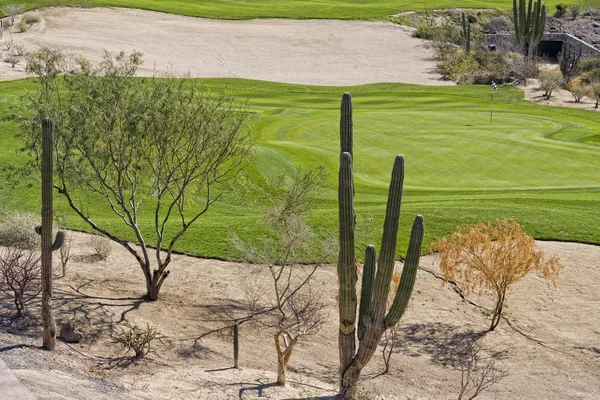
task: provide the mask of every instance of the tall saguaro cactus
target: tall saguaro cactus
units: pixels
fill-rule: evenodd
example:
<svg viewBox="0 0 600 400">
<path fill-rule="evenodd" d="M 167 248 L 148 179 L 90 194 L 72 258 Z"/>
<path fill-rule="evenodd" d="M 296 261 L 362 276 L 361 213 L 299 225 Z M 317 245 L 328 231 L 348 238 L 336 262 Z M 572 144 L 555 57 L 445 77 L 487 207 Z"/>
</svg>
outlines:
<svg viewBox="0 0 600 400">
<path fill-rule="evenodd" d="M 64 240 L 64 232 L 59 231 L 54 242 L 52 240 L 53 206 L 53 124 L 52 120 L 45 118 L 42 123 L 42 161 L 41 166 L 42 188 L 42 223 L 40 231 L 41 239 L 42 289 L 42 314 L 43 336 L 43 348 L 53 351 L 55 347 L 56 325 L 52 311 L 52 252 L 60 248 Z"/>
<path fill-rule="evenodd" d="M 465 42 L 465 51 L 467 54 L 470 53 L 471 35 L 471 26 L 466 17 L 465 16 L 464 11 L 462 14 L 462 21 L 461 36 L 464 38 Z"/>
<path fill-rule="evenodd" d="M 541 4 L 541 0 L 536 0 L 535 5 L 532 0 L 528 0 L 527 11 L 525 5 L 526 0 L 520 0 L 517 7 L 517 0 L 513 0 L 513 15 L 516 39 L 520 46 L 524 55 L 531 59 L 535 57 L 537 47 L 541 41 L 545 26 L 546 18 L 546 6 Z"/>
<path fill-rule="evenodd" d="M 361 298 L 359 311 L 357 319 L 357 269 L 354 243 L 356 219 L 353 206 L 354 188 L 352 168 L 352 152 L 353 132 L 351 95 L 345 92 L 342 100 L 340 128 L 341 136 L 341 149 L 338 192 L 339 202 L 339 234 L 340 248 L 338 262 L 340 330 L 339 337 L 340 367 L 340 399 L 353 399 L 360 374 L 376 350 L 382 335 L 388 328 L 395 326 L 404 313 L 413 289 L 420 257 L 424 231 L 423 217 L 419 215 L 414 219 L 409 246 L 397 292 L 390 308 L 386 310 L 387 300 L 394 269 L 404 175 L 404 158 L 400 155 L 395 157 L 388 197 L 381 249 L 378 261 L 376 262 L 376 248 L 371 245 L 367 247 L 363 272 Z M 359 342 L 357 350 L 356 341 L 357 337 Z"/>
</svg>

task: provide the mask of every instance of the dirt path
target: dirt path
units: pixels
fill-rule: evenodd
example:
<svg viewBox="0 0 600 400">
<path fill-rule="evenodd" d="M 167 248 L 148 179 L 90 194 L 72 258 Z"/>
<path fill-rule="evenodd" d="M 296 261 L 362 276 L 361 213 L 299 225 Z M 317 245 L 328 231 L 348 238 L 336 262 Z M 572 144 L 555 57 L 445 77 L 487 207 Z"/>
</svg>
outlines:
<svg viewBox="0 0 600 400">
<path fill-rule="evenodd" d="M 210 20 L 131 9 L 73 8 L 55 7 L 36 12 L 42 17 L 42 23 L 34 25 L 29 32 L 13 34 L 15 43 L 24 44 L 28 50 L 44 46 L 62 49 L 66 52 L 83 55 L 94 61 L 99 61 L 104 49 L 112 53 L 136 50 L 145 53 L 145 63 L 140 72 L 144 75 L 171 71 L 177 74 L 190 74 L 195 77 L 226 77 L 255 79 L 290 83 L 339 86 L 383 82 L 398 82 L 433 85 L 448 85 L 453 83 L 440 80 L 440 76 L 433 72 L 435 65 L 432 52 L 423 45 L 423 41 L 412 37 L 408 28 L 383 22 L 308 20 L 261 20 L 239 21 Z M 0 80 L 13 79 L 25 76 L 22 65 L 12 69 L 8 64 L 0 63 Z"/>
</svg>

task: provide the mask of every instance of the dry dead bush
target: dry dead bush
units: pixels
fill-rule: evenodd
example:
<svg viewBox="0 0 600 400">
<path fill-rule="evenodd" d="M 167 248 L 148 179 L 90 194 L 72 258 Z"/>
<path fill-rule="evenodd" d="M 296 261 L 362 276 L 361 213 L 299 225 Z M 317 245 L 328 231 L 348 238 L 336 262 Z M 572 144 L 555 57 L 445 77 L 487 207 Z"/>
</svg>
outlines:
<svg viewBox="0 0 600 400">
<path fill-rule="evenodd" d="M 507 291 L 511 286 L 527 274 L 533 271 L 548 279 L 554 284 L 561 267 L 558 257 L 554 255 L 549 260 L 544 260 L 544 255 L 542 251 L 535 248 L 535 241 L 531 236 L 524 232 L 519 224 L 514 221 L 499 220 L 494 223 L 482 223 L 460 227 L 457 231 L 448 238 L 443 238 L 431 245 L 430 250 L 439 252 L 440 266 L 446 282 L 452 281 L 457 283 L 466 294 L 476 291 L 481 293 L 484 289 L 492 292 L 495 296 L 495 306 L 490 331 L 494 330 L 498 324 L 501 316 Z"/>
<path fill-rule="evenodd" d="M 146 356 L 150 351 L 152 342 L 156 339 L 160 339 L 156 330 L 147 323 L 145 329 L 135 325 L 132 326 L 130 323 L 126 322 L 122 327 L 120 332 L 111 335 L 112 340 L 116 343 L 122 344 L 128 354 L 129 350 L 133 350 L 136 358 L 141 358 Z"/>
<path fill-rule="evenodd" d="M 101 261 L 105 260 L 109 257 L 112 252 L 112 245 L 111 240 L 106 237 L 97 235 L 91 235 L 89 243 L 92 248 L 94 252 L 94 258 L 95 258 Z"/>
<path fill-rule="evenodd" d="M 335 246 L 330 246 L 314 234 L 303 220 L 303 214 L 310 209 L 311 195 L 322 183 L 325 176 L 322 167 L 295 175 L 287 190 L 282 191 L 279 184 L 272 188 L 275 198 L 272 205 L 263 218 L 274 238 L 263 238 L 252 243 L 241 241 L 238 237 L 234 237 L 234 244 L 247 261 L 255 263 L 250 273 L 246 296 L 247 306 L 254 320 L 270 330 L 273 334 L 278 363 L 278 372 L 277 383 L 283 387 L 286 382 L 286 368 L 297 342 L 307 336 L 316 334 L 327 320 L 326 304 L 321 298 L 320 294 L 311 287 L 310 282 L 322 262 L 328 258 Z M 297 261 L 312 251 L 322 254 L 322 261 L 310 266 L 302 265 Z M 314 248 L 318 244 L 320 249 Z"/>
<path fill-rule="evenodd" d="M 60 259 L 61 275 L 58 277 L 62 277 L 66 276 L 66 271 L 68 268 L 68 264 L 70 260 L 71 256 L 72 241 L 72 237 L 70 233 L 65 233 L 65 237 L 62 245 L 59 250 Z"/>
<path fill-rule="evenodd" d="M 0 291 L 13 298 L 17 313 L 15 317 L 20 318 L 26 314 L 26 307 L 41 291 L 41 268 L 39 255 L 32 251 L 12 247 L 5 249 L 0 253 Z"/>
</svg>

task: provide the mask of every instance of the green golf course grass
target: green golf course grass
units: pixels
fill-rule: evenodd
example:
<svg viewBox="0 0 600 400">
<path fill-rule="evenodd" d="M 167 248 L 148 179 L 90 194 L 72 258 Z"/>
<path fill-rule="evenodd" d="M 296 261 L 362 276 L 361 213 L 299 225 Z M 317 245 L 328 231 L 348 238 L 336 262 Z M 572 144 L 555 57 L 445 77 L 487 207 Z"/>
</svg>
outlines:
<svg viewBox="0 0 600 400">
<path fill-rule="evenodd" d="M 246 187 L 251 189 L 245 197 L 228 196 L 228 201 L 215 204 L 178 243 L 177 250 L 207 257 L 234 259 L 239 257 L 230 240 L 234 233 L 246 239 L 265 234 L 259 222 L 266 205 L 259 189 L 264 182 L 302 168 L 323 165 L 329 174 L 325 188 L 319 192 L 315 208 L 308 215 L 308 223 L 318 231 L 335 234 L 337 227 L 337 172 L 339 156 L 339 104 L 343 91 L 351 91 L 354 103 L 356 208 L 360 249 L 369 242 L 379 243 L 392 164 L 395 154 L 404 154 L 406 161 L 405 191 L 399 239 L 399 256 L 405 251 L 412 219 L 418 214 L 424 215 L 426 224 L 426 244 L 454 231 L 457 225 L 512 217 L 536 238 L 576 241 L 600 244 L 600 114 L 582 110 L 539 106 L 522 101 L 522 91 L 513 87 L 501 87 L 490 102 L 491 89 L 486 86 L 433 87 L 399 84 L 378 84 L 346 88 L 305 86 L 232 79 L 204 79 L 203 85 L 212 91 L 226 86 L 241 101 L 248 99 L 250 114 L 248 125 L 259 136 L 252 166 L 247 170 Z M 0 83 L 0 165 L 23 163 L 24 155 L 18 152 L 21 143 L 12 135 L 18 131 L 19 104 L 24 93 L 36 87 L 31 80 Z M 40 212 L 39 185 L 28 187 L 25 181 L 13 188 L 4 177 L 0 186 L 3 204 L 10 210 Z M 85 206 L 94 220 L 133 240 L 133 236 L 104 204 L 91 198 Z M 56 212 L 66 216 L 66 225 L 78 229 L 87 229 L 86 225 L 73 214 L 60 196 L 56 195 Z M 140 213 L 145 234 L 152 238 L 152 211 L 149 206 Z M 490 106 L 494 112 L 490 125 Z"/>
<path fill-rule="evenodd" d="M 119 7 L 143 9 L 198 17 L 228 19 L 274 18 L 317 19 L 384 19 L 391 15 L 406 11 L 430 9 L 443 9 L 455 7 L 462 8 L 502 8 L 507 10 L 512 8 L 512 0 L 493 0 L 489 1 L 473 0 L 463 0 L 456 2 L 445 0 L 433 0 L 418 2 L 403 0 L 292 0 L 213 0 L 207 1 L 187 0 L 31 0 L 16 2 L 9 0 L 2 0 L 0 5 L 17 3 L 22 4 L 28 9 L 57 5 L 92 7 Z M 578 0 L 567 3 L 572 4 L 600 6 L 600 0 Z M 548 1 L 544 2 L 552 13 L 556 4 L 561 1 Z"/>
</svg>

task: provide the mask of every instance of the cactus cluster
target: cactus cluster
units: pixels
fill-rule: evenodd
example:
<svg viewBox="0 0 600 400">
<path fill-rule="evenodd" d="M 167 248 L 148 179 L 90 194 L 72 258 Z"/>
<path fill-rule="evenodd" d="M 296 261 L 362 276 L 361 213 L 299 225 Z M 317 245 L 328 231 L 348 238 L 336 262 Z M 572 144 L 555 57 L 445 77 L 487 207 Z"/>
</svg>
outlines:
<svg viewBox="0 0 600 400">
<path fill-rule="evenodd" d="M 546 6 L 541 4 L 541 0 L 537 0 L 533 5 L 533 0 L 529 0 L 527 10 L 525 4 L 526 0 L 520 0 L 517 7 L 517 0 L 513 0 L 513 11 L 515 34 L 518 43 L 521 47 L 524 55 L 532 59 L 535 57 L 537 47 L 541 41 L 545 26 L 546 18 Z"/>
<path fill-rule="evenodd" d="M 424 229 L 423 217 L 419 215 L 414 219 L 409 246 L 397 293 L 388 311 L 386 308 L 395 262 L 398 226 L 399 222 L 404 176 L 404 158 L 399 154 L 395 159 L 387 203 L 381 249 L 377 263 L 376 250 L 373 245 L 367 246 L 363 270 L 361 300 L 357 319 L 357 269 L 354 243 L 356 218 L 353 206 L 354 188 L 352 168 L 352 144 L 353 140 L 352 101 L 349 93 L 345 93 L 342 100 L 340 128 L 341 149 L 338 192 L 339 204 L 339 234 L 340 246 L 338 262 L 340 330 L 339 336 L 340 352 L 340 397 L 350 399 L 354 397 L 354 390 L 361 370 L 367 363 L 375 351 L 383 333 L 398 322 L 404 313 L 413 289 L 423 241 Z M 356 350 L 356 326 L 358 330 L 359 346 Z"/>
</svg>

